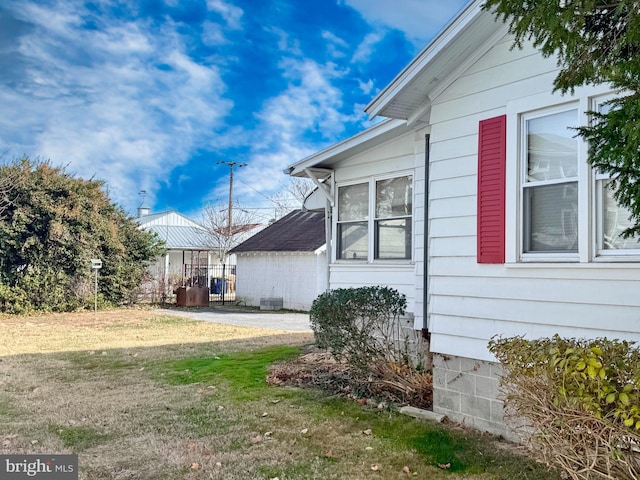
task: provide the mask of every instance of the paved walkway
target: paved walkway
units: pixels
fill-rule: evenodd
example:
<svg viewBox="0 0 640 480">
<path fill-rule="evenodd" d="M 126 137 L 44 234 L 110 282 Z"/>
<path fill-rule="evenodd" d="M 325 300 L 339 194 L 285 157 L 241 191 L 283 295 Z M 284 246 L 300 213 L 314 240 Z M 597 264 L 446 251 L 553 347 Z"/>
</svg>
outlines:
<svg viewBox="0 0 640 480">
<path fill-rule="evenodd" d="M 257 311 L 255 312 L 245 312 L 223 311 L 215 309 L 177 309 L 158 309 L 157 311 L 162 314 L 178 316 L 199 320 L 231 325 L 242 326 L 266 328 L 280 330 L 302 332 L 311 330 L 309 315 L 305 313 L 270 313 Z"/>
</svg>

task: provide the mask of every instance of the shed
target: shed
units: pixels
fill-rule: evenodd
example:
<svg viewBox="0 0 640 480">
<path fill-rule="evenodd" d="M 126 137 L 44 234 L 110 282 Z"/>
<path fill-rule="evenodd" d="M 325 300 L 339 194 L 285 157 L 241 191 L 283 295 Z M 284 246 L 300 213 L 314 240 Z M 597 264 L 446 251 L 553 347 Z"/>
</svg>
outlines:
<svg viewBox="0 0 640 480">
<path fill-rule="evenodd" d="M 236 255 L 237 267 L 236 299 L 250 306 L 260 306 L 264 309 L 274 309 L 281 308 L 306 311 L 310 309 L 313 300 L 327 289 L 327 262 L 326 257 L 324 213 L 295 210 L 256 234 L 231 250 Z"/>
</svg>

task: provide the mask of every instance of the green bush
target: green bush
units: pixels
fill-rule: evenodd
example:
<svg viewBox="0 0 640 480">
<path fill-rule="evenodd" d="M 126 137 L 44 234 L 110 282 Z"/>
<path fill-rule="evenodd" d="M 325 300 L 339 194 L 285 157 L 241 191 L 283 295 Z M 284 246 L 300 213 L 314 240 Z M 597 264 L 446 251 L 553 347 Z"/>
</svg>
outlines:
<svg viewBox="0 0 640 480">
<path fill-rule="evenodd" d="M 613 478 L 618 479 L 640 479 L 640 352 L 633 342 L 603 339 L 567 339 L 557 336 L 529 341 L 520 337 L 492 339 L 488 347 L 505 369 L 501 384 L 507 418 L 514 427 L 520 431 L 541 460 L 561 468 L 573 479 Z"/>
<path fill-rule="evenodd" d="M 7 286 L 6 284 L 0 282 L 0 312 L 14 314 L 22 314 L 27 313 L 33 308 L 28 301 L 26 293 L 20 288 Z"/>
<path fill-rule="evenodd" d="M 407 363 L 406 339 L 401 338 L 399 319 L 406 312 L 406 297 L 395 290 L 388 287 L 375 286 L 355 288 L 337 289 L 321 294 L 313 303 L 310 311 L 311 325 L 318 346 L 327 349 L 339 360 L 346 359 L 352 367 L 363 373 L 368 372 L 375 361 L 381 359 Z"/>
<path fill-rule="evenodd" d="M 94 179 L 84 180 L 66 172 L 64 168 L 52 166 L 49 162 L 31 161 L 27 157 L 0 165 L 0 178 L 11 178 L 11 188 L 1 193 L 6 196 L 0 217 L 0 283 L 8 287 L 0 293 L 0 309 L 5 312 L 24 313 L 30 310 L 47 311 L 69 311 L 93 305 L 93 272 L 90 268 L 90 259 L 98 258 L 103 261 L 98 287 L 99 293 L 106 304 L 117 305 L 130 302 L 141 283 L 149 262 L 164 252 L 163 243 L 154 233 L 140 229 L 138 223 L 119 206 L 111 202 L 103 183 Z"/>
</svg>

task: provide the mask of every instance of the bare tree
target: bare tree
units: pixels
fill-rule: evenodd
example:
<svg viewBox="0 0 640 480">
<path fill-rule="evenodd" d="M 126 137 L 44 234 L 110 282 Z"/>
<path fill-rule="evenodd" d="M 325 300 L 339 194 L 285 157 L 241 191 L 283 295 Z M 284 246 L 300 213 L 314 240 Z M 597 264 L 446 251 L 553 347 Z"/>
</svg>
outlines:
<svg viewBox="0 0 640 480">
<path fill-rule="evenodd" d="M 314 189 L 314 185 L 311 180 L 303 178 L 291 177 L 288 184 L 284 189 L 269 197 L 269 201 L 274 205 L 275 220 L 279 219 L 295 209 L 301 208 L 304 200 Z"/>
<path fill-rule="evenodd" d="M 306 197 L 313 191 L 315 187 L 313 183 L 310 179 L 297 177 L 291 177 L 288 185 L 285 190 L 301 205 Z"/>
<path fill-rule="evenodd" d="M 208 204 L 204 207 L 203 214 L 203 225 L 207 231 L 211 245 L 216 251 L 219 258 L 222 263 L 226 263 L 229 250 L 233 248 L 249 237 L 255 229 L 261 225 L 257 218 L 255 211 L 251 211 L 237 204 L 233 205 L 232 214 L 232 222 L 229 226 L 229 206 L 223 202 L 218 202 L 214 204 Z"/>
</svg>

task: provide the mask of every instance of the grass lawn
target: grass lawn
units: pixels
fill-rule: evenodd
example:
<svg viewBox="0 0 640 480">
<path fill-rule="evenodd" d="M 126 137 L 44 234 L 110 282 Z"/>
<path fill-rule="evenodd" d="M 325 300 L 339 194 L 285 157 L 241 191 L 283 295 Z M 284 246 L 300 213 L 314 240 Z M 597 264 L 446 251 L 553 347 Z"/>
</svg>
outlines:
<svg viewBox="0 0 640 480">
<path fill-rule="evenodd" d="M 192 321 L 141 310 L 118 310 L 106 312 L 30 317 L 0 317 L 0 453 L 79 453 L 80 479 L 227 479 L 357 479 L 554 479 L 560 478 L 518 453 L 515 446 L 456 428 L 408 418 L 385 408 L 366 407 L 313 390 L 268 386 L 265 379 L 269 364 L 298 356 L 303 345 L 313 342 L 311 334 L 295 334 Z"/>
</svg>

